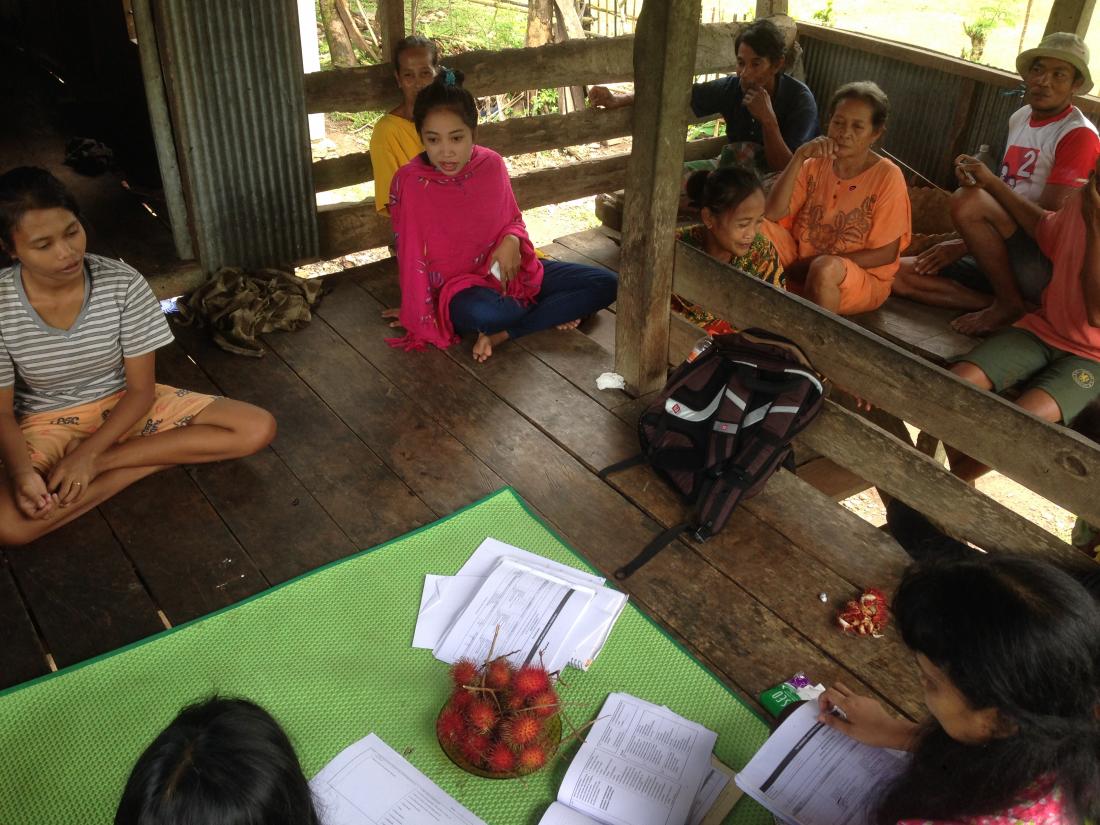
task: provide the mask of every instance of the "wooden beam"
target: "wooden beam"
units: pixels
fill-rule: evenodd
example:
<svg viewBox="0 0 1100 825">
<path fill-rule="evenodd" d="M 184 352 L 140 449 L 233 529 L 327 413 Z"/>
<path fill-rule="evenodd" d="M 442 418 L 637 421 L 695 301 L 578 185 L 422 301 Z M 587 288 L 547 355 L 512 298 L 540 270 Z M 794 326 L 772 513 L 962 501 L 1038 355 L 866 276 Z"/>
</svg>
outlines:
<svg viewBox="0 0 1100 825">
<path fill-rule="evenodd" d="M 628 155 L 624 153 L 601 159 L 581 162 L 564 167 L 546 169 L 515 176 L 512 185 L 521 210 L 622 188 L 626 177 Z M 323 206 L 318 208 L 318 224 L 321 259 L 332 259 L 352 252 L 384 246 L 393 241 L 389 219 L 376 213 L 373 198 L 361 201 Z M 725 138 L 691 141 L 686 145 L 684 158 L 691 160 L 717 156 Z"/>
<path fill-rule="evenodd" d="M 383 60 L 388 61 L 397 42 L 405 37 L 405 13 L 404 0 L 377 0 L 377 16 L 381 31 L 381 44 Z M 390 70 L 391 84 L 392 86 L 392 69 L 387 61 L 384 65 Z"/>
<path fill-rule="evenodd" d="M 564 115 L 555 114 L 511 119 L 480 125 L 477 131 L 477 143 L 492 149 L 505 156 L 522 153 L 543 151 L 583 143 L 595 142 L 628 135 L 631 131 L 632 110 L 628 108 L 608 111 L 589 109 Z M 361 152 L 313 162 L 313 178 L 316 191 L 321 192 L 372 180 L 374 176 L 369 152 Z"/>
<path fill-rule="evenodd" d="M 821 415 L 797 440 L 932 518 L 959 539 L 969 541 L 986 550 L 1033 554 L 1065 562 L 1080 559 L 1080 553 L 1057 537 L 954 476 L 940 464 L 859 415 L 827 399 Z"/>
<path fill-rule="evenodd" d="M 789 5 L 788 0 L 756 0 L 756 4 L 755 19 L 761 19 L 769 17 L 779 14 L 785 15 L 789 14 Z"/>
<path fill-rule="evenodd" d="M 700 0 L 684 0 L 678 3 L 644 4 L 637 26 L 634 45 L 635 93 L 633 141 L 627 174 L 619 290 L 617 301 L 616 350 L 615 357 L 616 371 L 625 378 L 628 390 L 639 395 L 661 387 L 665 381 L 668 346 L 669 309 L 674 251 L 674 237 L 684 155 L 683 138 L 688 116 L 683 93 L 690 85 L 699 30 Z"/>
<path fill-rule="evenodd" d="M 634 75 L 632 60 L 634 35 L 615 38 L 592 38 L 523 49 L 481 50 L 446 56 L 443 62 L 466 72 L 466 88 L 476 96 L 558 87 L 630 80 Z M 308 73 L 303 78 L 308 113 L 343 111 L 347 112 L 390 109 L 400 102 L 400 93 L 394 82 L 392 65 L 386 64 Z M 701 26 L 696 52 L 694 75 L 733 70 L 736 64 L 733 42 L 744 23 L 721 23 Z M 686 97 L 686 84 L 680 96 Z"/>
<path fill-rule="evenodd" d="M 922 359 L 805 300 L 750 277 L 738 275 L 700 251 L 677 242 L 674 286 L 677 293 L 706 307 L 738 328 L 758 326 L 789 336 L 801 346 L 819 370 L 848 391 L 952 445 L 1092 523 L 1100 523 L 1100 496 L 1095 495 L 1100 479 L 1100 447 L 1070 430 L 1048 423 L 997 396 L 978 389 L 949 372 Z"/>
<path fill-rule="evenodd" d="M 1057 32 L 1071 32 L 1084 39 L 1087 33 L 1094 9 L 1096 0 L 1054 0 L 1044 32 L 1044 36 Z"/>
</svg>

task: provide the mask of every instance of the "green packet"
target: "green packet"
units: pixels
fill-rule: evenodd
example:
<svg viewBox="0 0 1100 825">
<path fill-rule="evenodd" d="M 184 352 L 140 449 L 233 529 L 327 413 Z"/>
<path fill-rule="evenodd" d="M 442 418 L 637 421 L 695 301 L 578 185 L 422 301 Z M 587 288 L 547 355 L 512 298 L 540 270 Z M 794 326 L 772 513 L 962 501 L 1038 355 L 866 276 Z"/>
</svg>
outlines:
<svg viewBox="0 0 1100 825">
<path fill-rule="evenodd" d="M 804 673 L 799 672 L 786 681 L 764 691 L 758 697 L 761 705 L 774 717 L 778 718 L 788 706 L 804 700 L 814 700 L 825 690 L 821 684 L 813 685 Z"/>
</svg>

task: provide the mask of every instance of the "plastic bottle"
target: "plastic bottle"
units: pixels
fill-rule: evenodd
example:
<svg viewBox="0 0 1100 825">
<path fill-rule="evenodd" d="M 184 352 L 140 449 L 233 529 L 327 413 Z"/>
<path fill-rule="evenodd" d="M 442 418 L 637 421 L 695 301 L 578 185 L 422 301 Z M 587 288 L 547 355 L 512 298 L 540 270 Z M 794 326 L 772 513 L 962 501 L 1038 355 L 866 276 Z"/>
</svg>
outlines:
<svg viewBox="0 0 1100 825">
<path fill-rule="evenodd" d="M 712 345 L 714 339 L 710 336 L 707 336 L 700 339 L 693 348 L 687 357 L 687 362 L 690 363 L 697 359 L 706 349 Z"/>
<path fill-rule="evenodd" d="M 974 156 L 978 160 L 988 167 L 995 175 L 999 175 L 999 162 L 991 155 L 990 145 L 986 144 L 982 144 Z"/>
</svg>

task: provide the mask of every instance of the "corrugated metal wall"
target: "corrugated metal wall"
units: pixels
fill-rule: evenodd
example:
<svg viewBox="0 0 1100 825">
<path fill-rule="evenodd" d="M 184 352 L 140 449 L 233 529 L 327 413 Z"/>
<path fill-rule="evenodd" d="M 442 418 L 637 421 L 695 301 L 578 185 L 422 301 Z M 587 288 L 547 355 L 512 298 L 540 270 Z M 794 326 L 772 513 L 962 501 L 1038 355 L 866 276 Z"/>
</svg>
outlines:
<svg viewBox="0 0 1100 825">
<path fill-rule="evenodd" d="M 807 82 L 819 102 L 824 119 L 828 99 L 841 84 L 857 80 L 873 80 L 881 86 L 891 100 L 891 115 L 883 145 L 886 150 L 940 185 L 953 186 L 951 145 L 956 119 L 957 103 L 967 81 L 957 75 L 858 50 L 852 47 L 806 37 L 799 37 L 804 49 Z M 997 158 L 1003 153 L 1009 115 L 1022 105 L 1021 98 L 1003 88 L 977 82 L 971 107 L 974 111 L 960 143 L 963 151 L 976 151 L 980 144 L 988 143 Z"/>
<path fill-rule="evenodd" d="M 154 0 L 154 13 L 192 232 L 203 268 L 211 272 L 225 265 L 256 267 L 286 264 L 318 256 L 318 238 L 309 141 L 303 90 L 303 72 L 295 0 Z"/>
</svg>

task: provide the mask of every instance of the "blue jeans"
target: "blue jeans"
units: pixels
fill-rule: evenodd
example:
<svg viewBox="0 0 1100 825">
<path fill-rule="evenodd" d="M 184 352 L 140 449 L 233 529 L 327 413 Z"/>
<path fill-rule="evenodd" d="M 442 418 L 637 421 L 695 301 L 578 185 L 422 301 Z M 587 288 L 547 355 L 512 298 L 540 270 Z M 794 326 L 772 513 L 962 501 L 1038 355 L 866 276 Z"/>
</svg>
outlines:
<svg viewBox="0 0 1100 825">
<path fill-rule="evenodd" d="M 603 268 L 543 258 L 544 274 L 542 284 L 533 304 L 526 306 L 487 287 L 471 287 L 456 294 L 449 303 L 452 324 L 461 333 L 475 332 L 489 334 L 505 331 L 513 339 L 588 316 L 609 305 L 616 299 L 618 275 Z"/>
</svg>

